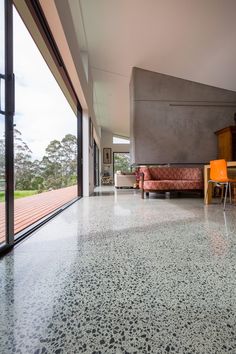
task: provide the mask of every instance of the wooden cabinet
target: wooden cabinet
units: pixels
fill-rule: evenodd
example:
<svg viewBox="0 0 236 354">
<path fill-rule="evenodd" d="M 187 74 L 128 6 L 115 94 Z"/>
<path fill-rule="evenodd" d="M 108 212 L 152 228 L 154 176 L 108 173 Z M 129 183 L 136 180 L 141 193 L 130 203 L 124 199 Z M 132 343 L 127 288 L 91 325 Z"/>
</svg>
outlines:
<svg viewBox="0 0 236 354">
<path fill-rule="evenodd" d="M 236 159 L 236 126 L 230 126 L 215 132 L 217 136 L 218 142 L 218 159 L 224 159 L 227 161 L 235 161 Z"/>
</svg>

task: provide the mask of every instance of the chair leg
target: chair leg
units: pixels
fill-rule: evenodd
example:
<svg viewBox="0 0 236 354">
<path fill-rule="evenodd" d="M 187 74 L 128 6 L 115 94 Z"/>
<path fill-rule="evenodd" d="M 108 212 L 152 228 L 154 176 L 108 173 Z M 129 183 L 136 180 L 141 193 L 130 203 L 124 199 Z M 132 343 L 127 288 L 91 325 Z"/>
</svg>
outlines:
<svg viewBox="0 0 236 354">
<path fill-rule="evenodd" d="M 226 201 L 228 192 L 228 187 L 229 183 L 226 183 L 225 193 L 224 204 L 224 212 L 225 210 Z"/>
<path fill-rule="evenodd" d="M 220 204 L 221 204 L 224 198 L 224 187 L 226 186 L 222 185 L 221 186 L 221 197 Z"/>
<path fill-rule="evenodd" d="M 207 183 L 207 188 L 205 196 L 205 204 L 208 196 L 208 195 L 209 181 Z"/>
<path fill-rule="evenodd" d="M 206 194 L 205 195 L 205 203 L 208 197 L 209 185 L 210 182 L 208 181 Z"/>
</svg>

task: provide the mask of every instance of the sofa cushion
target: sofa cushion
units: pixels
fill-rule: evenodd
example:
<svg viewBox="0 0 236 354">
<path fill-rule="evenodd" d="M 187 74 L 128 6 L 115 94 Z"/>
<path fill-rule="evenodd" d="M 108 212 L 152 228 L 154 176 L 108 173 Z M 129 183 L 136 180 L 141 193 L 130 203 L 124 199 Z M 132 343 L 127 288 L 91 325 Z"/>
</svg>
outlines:
<svg viewBox="0 0 236 354">
<path fill-rule="evenodd" d="M 185 180 L 202 181 L 203 177 L 202 169 L 197 167 L 198 168 L 192 168 L 172 167 L 156 167 L 152 167 L 148 169 L 152 177 L 149 179 L 156 180 Z"/>
<path fill-rule="evenodd" d="M 148 181 L 144 181 L 144 187 L 143 185 L 144 190 L 158 190 L 162 191 L 175 190 L 199 190 L 203 189 L 203 183 L 202 181 L 184 180 L 150 180 Z"/>
</svg>

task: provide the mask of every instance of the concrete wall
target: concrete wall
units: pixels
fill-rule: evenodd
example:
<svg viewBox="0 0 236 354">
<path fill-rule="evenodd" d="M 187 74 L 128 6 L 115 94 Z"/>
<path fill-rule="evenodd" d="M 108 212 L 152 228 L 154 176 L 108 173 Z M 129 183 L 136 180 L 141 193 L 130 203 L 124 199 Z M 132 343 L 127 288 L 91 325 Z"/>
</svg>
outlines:
<svg viewBox="0 0 236 354">
<path fill-rule="evenodd" d="M 141 69 L 137 68 L 133 68 L 132 76 L 130 86 L 131 110 L 131 148 L 132 162 L 137 164 L 172 163 L 204 163 L 217 157 L 217 140 L 214 132 L 224 127 L 234 124 L 233 116 L 236 111 L 236 92 L 221 89 Z"/>
<path fill-rule="evenodd" d="M 130 144 L 113 144 L 113 135 L 111 132 L 104 130 L 102 130 L 101 135 L 101 162 L 102 166 L 101 167 L 102 175 L 105 170 L 109 172 L 112 177 L 113 175 L 113 152 L 130 152 Z M 103 163 L 103 148 L 111 148 L 112 150 L 112 160 L 110 165 L 104 164 Z"/>
</svg>

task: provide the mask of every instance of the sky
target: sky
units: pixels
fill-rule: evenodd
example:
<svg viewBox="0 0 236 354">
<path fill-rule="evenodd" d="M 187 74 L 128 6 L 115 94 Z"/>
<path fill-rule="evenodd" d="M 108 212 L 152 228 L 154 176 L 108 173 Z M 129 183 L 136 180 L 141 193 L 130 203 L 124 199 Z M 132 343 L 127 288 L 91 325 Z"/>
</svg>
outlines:
<svg viewBox="0 0 236 354">
<path fill-rule="evenodd" d="M 50 142 L 55 139 L 61 140 L 66 134 L 70 133 L 76 135 L 76 117 L 65 97 L 32 39 L 16 10 L 14 10 L 14 29 L 13 33 L 14 43 L 14 71 L 16 80 L 15 91 L 15 112 L 14 122 L 17 128 L 22 134 L 22 138 L 28 145 L 32 152 L 33 159 L 40 159 L 44 155 L 45 149 Z"/>
</svg>

